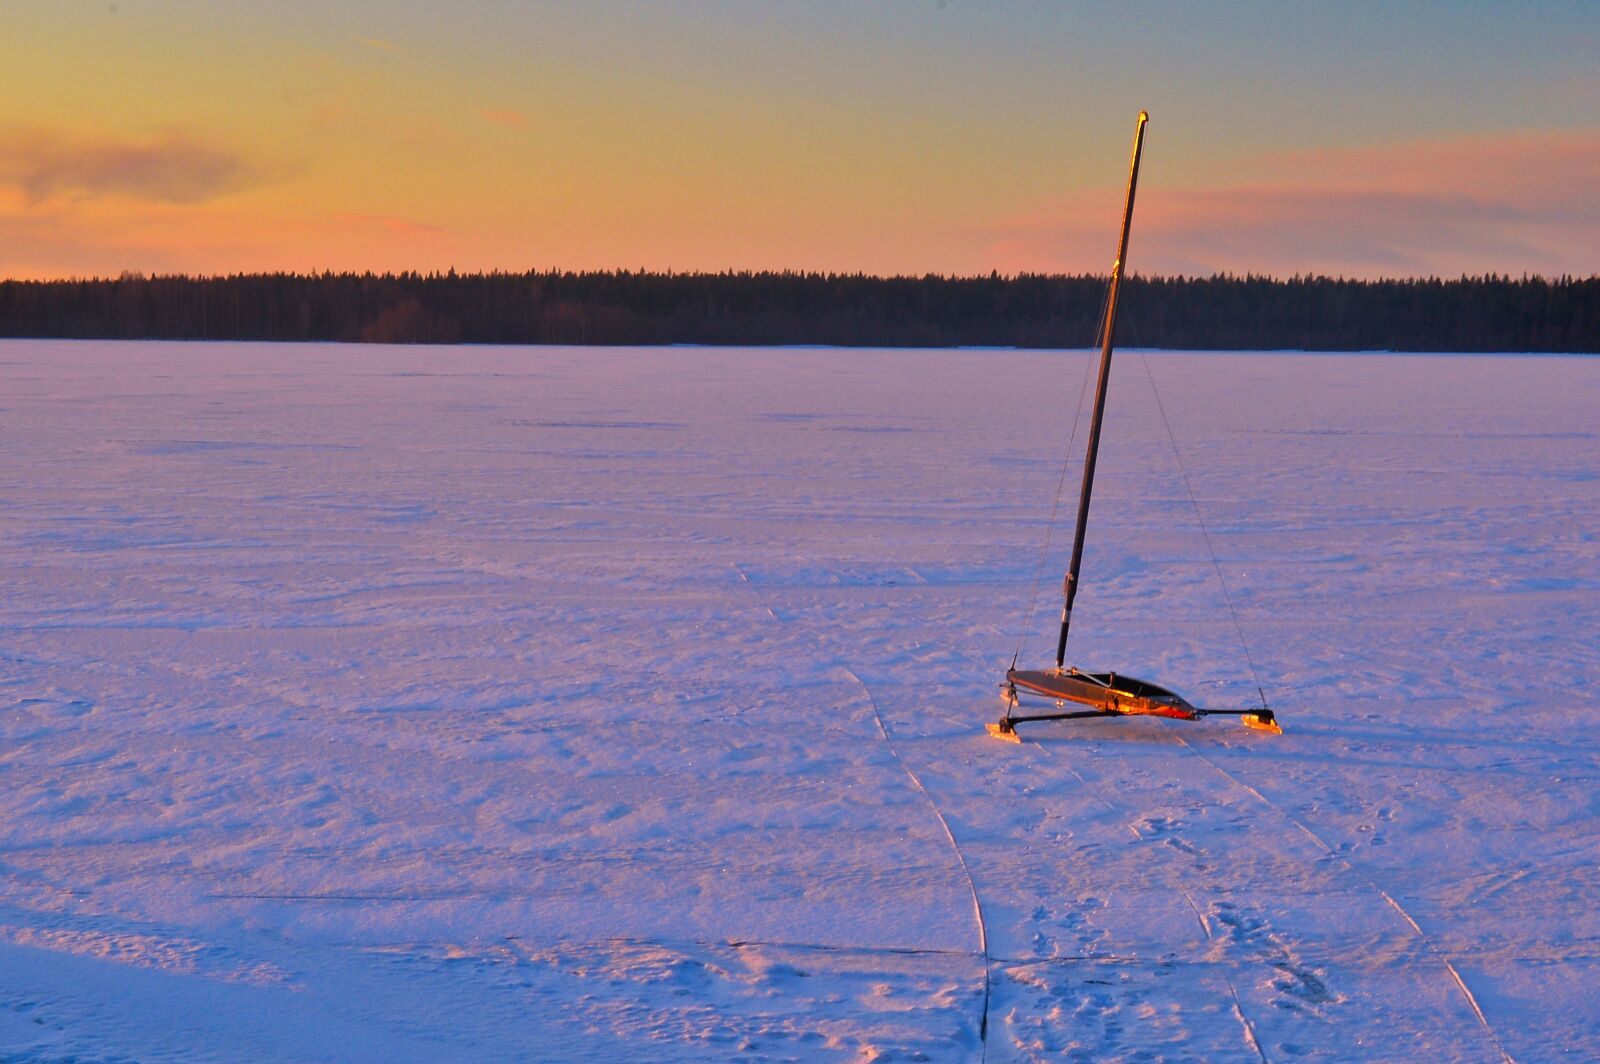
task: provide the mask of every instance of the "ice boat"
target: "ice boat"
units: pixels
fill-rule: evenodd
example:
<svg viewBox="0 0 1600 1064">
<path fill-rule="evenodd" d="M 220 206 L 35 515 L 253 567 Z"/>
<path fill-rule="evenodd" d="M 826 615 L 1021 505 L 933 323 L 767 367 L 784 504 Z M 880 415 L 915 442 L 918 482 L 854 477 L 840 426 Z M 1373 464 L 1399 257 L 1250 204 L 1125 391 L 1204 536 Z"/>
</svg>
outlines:
<svg viewBox="0 0 1600 1064">
<path fill-rule="evenodd" d="M 1126 257 L 1144 136 L 1149 115 L 1142 110 L 1138 116 L 1117 255 L 1110 278 L 1102 335 L 1101 360 L 1085 458 L 1071 559 L 1064 587 L 1064 600 L 1054 668 L 1047 670 L 1020 670 L 1014 657 L 1002 688 L 1006 709 L 1000 720 L 987 726 L 991 736 L 1019 743 L 1015 725 L 1022 722 L 1110 716 L 1144 715 L 1194 721 L 1209 715 L 1238 716 L 1245 725 L 1264 731 L 1282 732 L 1273 712 L 1264 703 L 1253 709 L 1201 709 L 1163 686 L 1111 672 L 1086 672 L 1064 665 L 1072 611 L 1077 591 L 1113 351 L 1118 298 Z M 1032 714 L 1017 714 L 1022 693 L 1053 699 L 1063 711 Z M 1068 703 L 1084 706 L 1083 710 L 1064 711 Z"/>
</svg>

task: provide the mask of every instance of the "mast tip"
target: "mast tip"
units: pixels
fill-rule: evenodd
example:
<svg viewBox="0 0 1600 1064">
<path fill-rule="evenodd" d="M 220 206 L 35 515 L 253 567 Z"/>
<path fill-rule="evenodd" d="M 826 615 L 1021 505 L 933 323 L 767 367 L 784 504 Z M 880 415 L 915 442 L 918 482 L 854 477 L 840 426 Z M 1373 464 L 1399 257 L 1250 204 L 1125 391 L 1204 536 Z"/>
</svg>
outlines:
<svg viewBox="0 0 1600 1064">
<path fill-rule="evenodd" d="M 1149 116 L 1147 111 L 1141 110 L 1138 117 L 1138 121 L 1142 124 L 1148 121 Z"/>
</svg>

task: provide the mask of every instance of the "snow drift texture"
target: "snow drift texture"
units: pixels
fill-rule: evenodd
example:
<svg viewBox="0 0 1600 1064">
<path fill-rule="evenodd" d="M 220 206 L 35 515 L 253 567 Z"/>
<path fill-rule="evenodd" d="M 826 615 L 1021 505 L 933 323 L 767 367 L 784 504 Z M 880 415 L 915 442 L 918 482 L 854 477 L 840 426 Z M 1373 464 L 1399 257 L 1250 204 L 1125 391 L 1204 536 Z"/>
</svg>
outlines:
<svg viewBox="0 0 1600 1064">
<path fill-rule="evenodd" d="M 1031 726 L 1019 748 L 983 735 L 1022 627 L 1089 353 L 377 348 L 6 342 L 0 351 L 0 1049 L 9 1060 L 874 1059 L 1540 1060 L 1600 1058 L 1597 683 L 1600 678 L 1600 362 L 1553 358 L 1150 354 L 1118 356 L 1070 660 L 1166 683 L 1201 706 L 1249 706 L 1256 691 L 1150 390 L 1158 383 L 1254 660 L 1286 735 L 1148 719 Z M 1023 665 L 1048 663 L 1068 539 L 1052 542 Z"/>
</svg>

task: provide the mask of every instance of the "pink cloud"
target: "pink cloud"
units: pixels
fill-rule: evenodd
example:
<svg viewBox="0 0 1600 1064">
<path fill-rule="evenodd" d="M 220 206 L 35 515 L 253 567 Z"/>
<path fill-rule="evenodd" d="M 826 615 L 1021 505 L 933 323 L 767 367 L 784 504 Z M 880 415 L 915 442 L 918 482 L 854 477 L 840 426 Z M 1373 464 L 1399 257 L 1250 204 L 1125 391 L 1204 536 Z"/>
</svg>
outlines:
<svg viewBox="0 0 1600 1064">
<path fill-rule="evenodd" d="M 1141 188 L 1129 266 L 1143 273 L 1316 273 L 1368 277 L 1497 273 L 1590 276 L 1600 268 L 1600 130 L 1510 135 L 1354 149 L 1287 153 L 1239 162 L 1242 179 L 1237 185 L 1173 187 L 1147 183 Z M 989 249 L 998 266 L 1010 270 L 1105 271 L 1112 257 L 1120 189 L 1089 190 L 999 226 Z"/>
<path fill-rule="evenodd" d="M 507 128 L 519 129 L 524 128 L 528 125 L 528 116 L 523 112 L 518 110 L 506 108 L 481 109 L 478 113 L 483 120 L 491 124 Z"/>
<path fill-rule="evenodd" d="M 440 233 L 444 231 L 441 226 L 409 219 L 383 215 L 359 213 L 347 213 L 337 216 L 337 221 L 361 227 L 377 227 L 400 235 L 427 235 Z"/>
</svg>

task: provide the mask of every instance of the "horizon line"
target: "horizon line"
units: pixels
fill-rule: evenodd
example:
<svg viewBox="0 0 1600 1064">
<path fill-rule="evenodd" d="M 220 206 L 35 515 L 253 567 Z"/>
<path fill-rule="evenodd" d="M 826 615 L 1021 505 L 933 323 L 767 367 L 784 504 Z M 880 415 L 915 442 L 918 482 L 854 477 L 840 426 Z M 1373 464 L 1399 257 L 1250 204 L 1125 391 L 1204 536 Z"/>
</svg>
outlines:
<svg viewBox="0 0 1600 1064">
<path fill-rule="evenodd" d="M 443 270 L 325 270 L 318 272 L 291 270 L 262 270 L 227 273 L 168 273 L 125 270 L 116 275 L 69 275 L 57 277 L 0 277 L 0 284 L 35 285 L 124 283 L 162 281 L 209 282 L 269 278 L 321 279 L 337 278 L 412 279 L 427 280 L 456 278 L 637 276 L 667 278 L 782 278 L 896 281 L 926 281 L 1109 280 L 1111 273 L 1044 271 L 990 271 L 986 273 L 883 273 L 785 268 L 686 270 L 617 267 L 613 268 L 568 269 L 559 267 L 459 271 L 449 266 Z M 1152 282 L 1240 281 L 1284 284 L 1314 282 L 1365 285 L 1436 283 L 1516 283 L 1577 284 L 1600 281 L 1600 270 L 1589 275 L 1528 273 L 1514 276 L 1508 273 L 1387 275 L 1369 278 L 1311 272 L 1282 275 L 1222 270 L 1206 274 L 1158 274 L 1129 271 L 1124 280 Z"/>
</svg>

